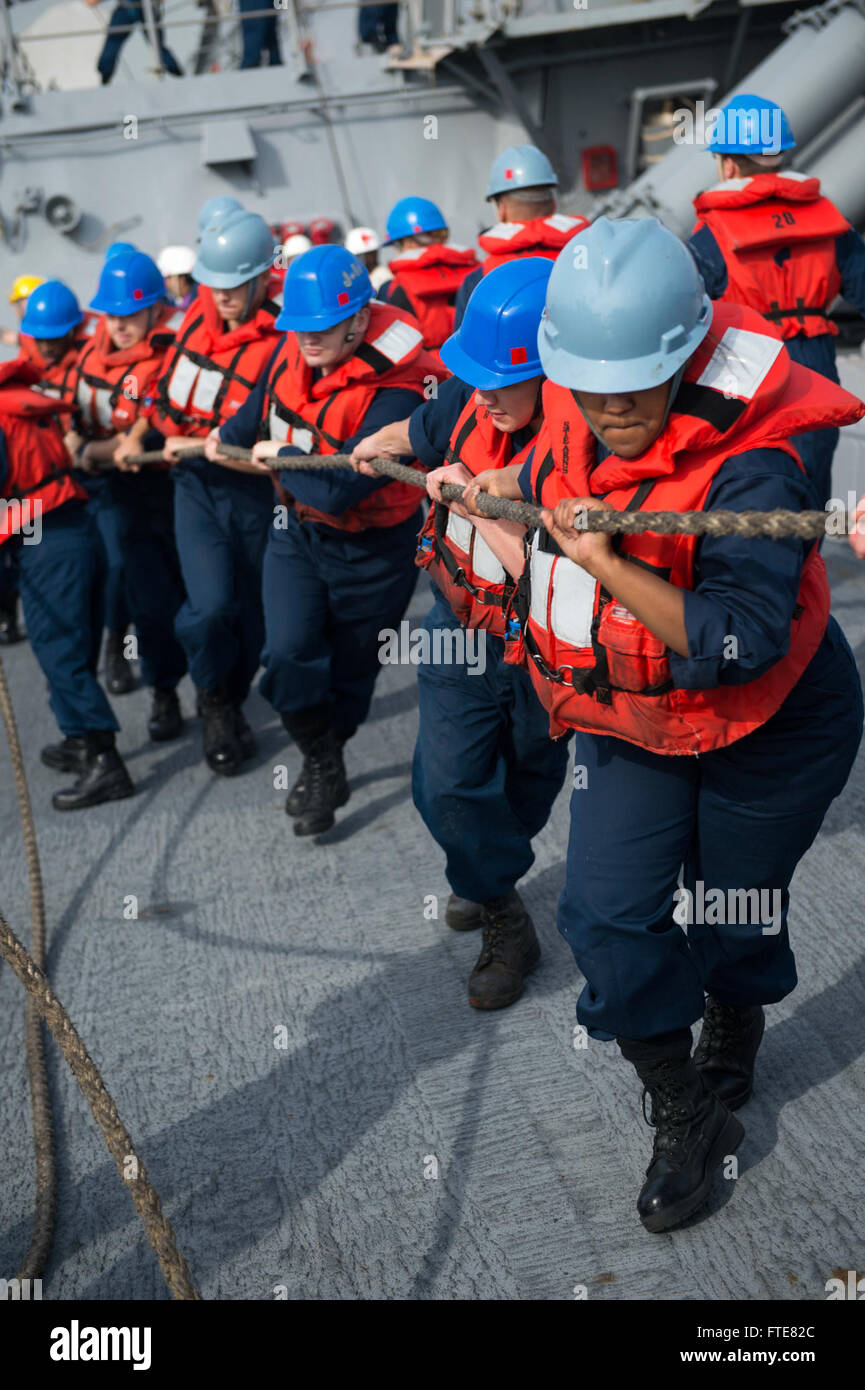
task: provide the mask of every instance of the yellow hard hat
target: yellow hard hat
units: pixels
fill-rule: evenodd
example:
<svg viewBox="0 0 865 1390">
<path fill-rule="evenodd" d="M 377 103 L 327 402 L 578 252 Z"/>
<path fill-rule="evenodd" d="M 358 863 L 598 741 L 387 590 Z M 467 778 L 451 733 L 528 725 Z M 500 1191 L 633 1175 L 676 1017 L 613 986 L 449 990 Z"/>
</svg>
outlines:
<svg viewBox="0 0 865 1390">
<path fill-rule="evenodd" d="M 9 297 L 9 303 L 13 304 L 28 297 L 38 286 L 44 283 L 44 277 L 29 275 L 21 275 L 14 280 Z"/>
</svg>

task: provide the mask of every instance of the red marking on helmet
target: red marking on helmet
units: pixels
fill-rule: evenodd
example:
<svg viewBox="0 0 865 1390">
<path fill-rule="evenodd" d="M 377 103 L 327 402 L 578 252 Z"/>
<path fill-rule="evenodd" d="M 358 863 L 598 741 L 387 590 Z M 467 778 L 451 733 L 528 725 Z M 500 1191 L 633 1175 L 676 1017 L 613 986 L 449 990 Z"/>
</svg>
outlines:
<svg viewBox="0 0 865 1390">
<path fill-rule="evenodd" d="M 512 180 L 514 176 L 514 170 L 511 168 L 509 168 L 504 171 L 504 176 L 506 180 Z"/>
<path fill-rule="evenodd" d="M 411 231 L 417 233 L 421 233 L 424 229 L 417 223 L 411 223 Z"/>
<path fill-rule="evenodd" d="M 133 298 L 137 300 L 143 298 L 143 290 L 139 288 L 133 290 Z"/>
<path fill-rule="evenodd" d="M 525 346 L 521 346 L 516 348 L 511 348 L 510 353 L 511 363 L 515 365 L 527 362 L 527 350 Z"/>
<path fill-rule="evenodd" d="M 342 306 L 346 305 L 349 301 L 349 294 L 346 292 L 340 292 L 337 297 L 337 301 L 338 305 Z"/>
</svg>

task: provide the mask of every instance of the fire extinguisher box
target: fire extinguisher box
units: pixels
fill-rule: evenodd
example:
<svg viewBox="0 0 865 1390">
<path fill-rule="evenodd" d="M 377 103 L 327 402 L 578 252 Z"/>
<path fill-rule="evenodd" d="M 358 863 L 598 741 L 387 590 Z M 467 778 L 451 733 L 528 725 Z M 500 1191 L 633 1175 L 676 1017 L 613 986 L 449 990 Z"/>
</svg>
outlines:
<svg viewBox="0 0 865 1390">
<path fill-rule="evenodd" d="M 581 157 L 582 179 L 585 189 L 593 192 L 618 187 L 618 163 L 616 151 L 611 145 L 596 145 L 583 150 Z"/>
</svg>

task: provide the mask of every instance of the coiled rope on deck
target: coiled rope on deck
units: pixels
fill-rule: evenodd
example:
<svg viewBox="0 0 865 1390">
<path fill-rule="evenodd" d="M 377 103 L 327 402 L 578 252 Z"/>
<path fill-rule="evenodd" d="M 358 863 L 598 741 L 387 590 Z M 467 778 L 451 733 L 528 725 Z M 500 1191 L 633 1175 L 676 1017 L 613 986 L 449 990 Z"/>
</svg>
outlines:
<svg viewBox="0 0 865 1390">
<path fill-rule="evenodd" d="M 770 511 L 637 511 L 631 512 L 585 509 L 578 516 L 574 529 L 612 535 L 650 532 L 670 535 L 677 534 L 779 539 L 790 537 L 812 540 L 827 534 L 827 521 L 832 518 L 834 531 L 845 534 L 854 524 L 846 514 L 821 511 L 792 511 L 779 509 Z M 541 509 L 529 503 L 480 493 L 477 500 L 477 510 L 491 519 L 509 520 L 531 528 L 542 525 Z M 352 469 L 350 458 L 345 455 L 310 455 L 273 458 L 266 463 L 271 471 L 299 471 L 323 469 Z M 426 474 L 419 469 L 380 456 L 369 461 L 374 470 L 393 479 L 426 490 Z M 253 451 L 219 443 L 220 454 L 227 459 L 250 462 Z M 128 458 L 127 463 L 142 466 L 166 462 L 161 451 L 151 451 Z M 442 496 L 448 501 L 461 499 L 464 489 L 460 484 L 445 483 L 441 488 Z M 201 457 L 204 451 L 200 445 L 177 451 L 179 458 Z"/>
<path fill-rule="evenodd" d="M 0 954 L 27 990 L 27 1068 L 32 1100 L 36 1170 L 35 1216 L 31 1242 L 17 1278 L 41 1277 L 51 1245 L 56 1207 L 56 1176 L 52 1119 L 41 1022 L 46 1022 L 90 1107 L 124 1183 L 129 1190 L 173 1298 L 180 1300 L 200 1300 L 185 1259 L 178 1249 L 173 1228 L 162 1212 L 161 1202 L 100 1073 L 76 1029 L 44 973 L 45 957 L 44 899 L 35 829 L 14 712 L 3 666 L 0 659 L 0 705 L 10 751 L 27 858 L 33 926 L 33 955 L 29 953 L 0 913 Z"/>
</svg>

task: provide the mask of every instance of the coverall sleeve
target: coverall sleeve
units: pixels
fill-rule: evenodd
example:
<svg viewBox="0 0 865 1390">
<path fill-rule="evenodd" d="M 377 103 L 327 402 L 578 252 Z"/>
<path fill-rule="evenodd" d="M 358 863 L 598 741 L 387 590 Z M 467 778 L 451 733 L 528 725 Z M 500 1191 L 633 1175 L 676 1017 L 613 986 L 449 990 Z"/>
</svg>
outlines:
<svg viewBox="0 0 865 1390">
<path fill-rule="evenodd" d="M 685 592 L 685 620 L 689 657 L 668 653 L 674 686 L 687 689 L 708 689 L 723 685 L 741 685 L 758 678 L 786 655 L 803 564 L 811 543 L 794 538 L 705 537 L 698 542 L 695 563 L 695 589 Z M 759 449 L 729 458 L 718 472 L 707 499 L 706 510 L 808 510 L 814 505 L 807 479 L 791 457 L 781 450 Z"/>
<path fill-rule="evenodd" d="M 687 244 L 689 250 L 703 279 L 709 297 L 713 300 L 719 299 L 726 291 L 728 278 L 727 269 L 722 253 L 714 236 L 707 226 L 701 226 L 692 235 Z"/>
<path fill-rule="evenodd" d="M 865 241 L 855 228 L 851 228 L 836 240 L 836 262 L 841 279 L 841 292 L 845 300 L 861 314 L 865 317 Z"/>
<path fill-rule="evenodd" d="M 483 267 L 478 267 L 464 279 L 457 293 L 455 304 L 454 332 L 459 329 L 470 297 L 483 275 Z"/>
<path fill-rule="evenodd" d="M 473 388 L 456 378 L 452 377 L 440 384 L 437 395 L 416 408 L 411 415 L 409 423 L 409 436 L 414 456 L 428 469 L 437 468 L 443 464 L 451 437 L 459 417 L 473 393 Z"/>
<path fill-rule="evenodd" d="M 388 477 L 370 478 L 347 469 L 316 470 L 285 471 L 280 474 L 280 482 L 287 492 L 299 502 L 333 516 L 339 516 L 391 481 Z M 403 388 L 382 388 L 374 397 L 358 430 L 344 442 L 341 452 L 349 454 L 360 440 L 389 424 L 405 419 L 417 406 L 417 393 Z M 279 457 L 303 457 L 303 451 L 290 445 L 280 450 Z M 423 489 L 418 488 L 418 506 L 424 495 Z"/>
</svg>

